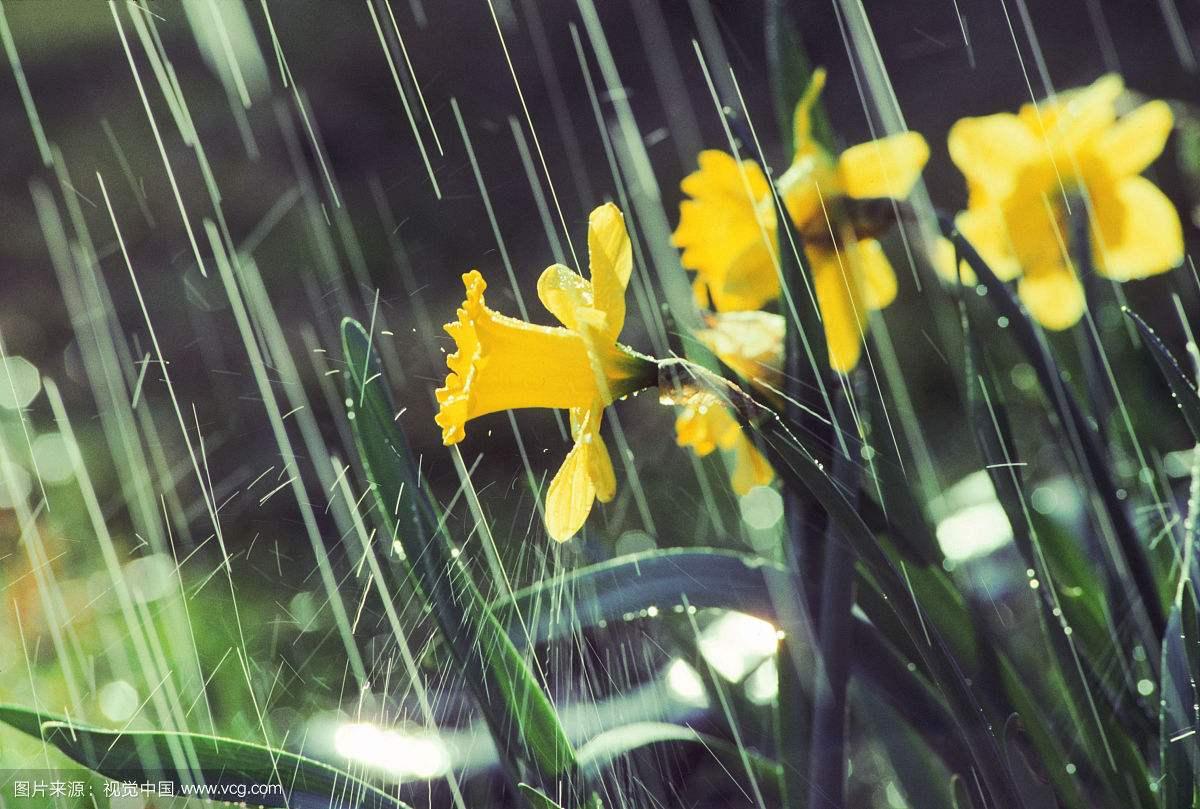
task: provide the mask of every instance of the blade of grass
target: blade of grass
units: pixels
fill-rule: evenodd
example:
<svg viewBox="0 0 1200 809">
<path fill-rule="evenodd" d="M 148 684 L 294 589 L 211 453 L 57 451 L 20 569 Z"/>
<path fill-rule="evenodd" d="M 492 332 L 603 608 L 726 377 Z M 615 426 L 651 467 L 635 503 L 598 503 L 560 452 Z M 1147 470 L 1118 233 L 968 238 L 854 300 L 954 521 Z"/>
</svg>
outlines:
<svg viewBox="0 0 1200 809">
<path fill-rule="evenodd" d="M 823 445 L 832 445 L 832 434 L 822 419 L 799 409 L 803 380 L 816 376 L 817 386 L 827 392 L 824 335 L 819 316 L 800 318 L 795 307 L 817 305 L 798 257 L 803 253 L 803 238 L 790 227 L 790 216 L 775 194 L 776 215 L 786 226 L 789 250 L 777 243 L 782 290 L 792 316 L 787 322 L 784 353 L 784 409 L 793 420 L 823 434 Z M 787 636 L 778 655 L 779 687 L 775 718 L 776 740 L 784 766 L 783 806 L 787 809 L 810 809 L 808 774 L 811 769 L 813 725 L 813 707 L 802 683 L 799 643 L 811 633 Z M 764 33 L 777 122 L 788 158 L 795 151 L 793 111 L 812 78 L 813 70 L 785 0 L 767 1 Z M 784 491 L 784 524 L 782 556 L 798 576 L 792 605 L 797 621 L 816 622 L 818 605 L 816 593 L 804 590 L 809 583 L 819 583 L 825 548 L 823 539 L 829 519 L 805 492 L 795 488 Z M 816 131 L 827 139 L 832 134 L 822 106 L 818 103 L 812 113 Z M 832 402 L 825 402 L 831 412 Z"/>
<path fill-rule="evenodd" d="M 1008 519 L 1015 544 L 1027 570 L 1037 577 L 1030 582 L 1037 585 L 1033 592 L 1039 611 L 1041 634 L 1052 651 L 1052 677 L 1063 681 L 1064 687 L 1056 691 L 1068 708 L 1074 738 L 1086 749 L 1095 769 L 1111 781 L 1115 768 L 1115 760 L 1099 710 L 1112 711 L 1111 705 L 1098 706 L 1084 671 L 1085 663 L 1074 644 L 1073 633 L 1058 598 L 1059 586 L 1045 559 L 1039 537 L 1034 531 L 1022 487 L 1021 465 L 1011 431 L 1004 401 L 991 381 L 995 377 L 980 365 L 985 360 L 965 305 L 961 309 L 965 349 L 965 376 L 968 413 L 977 444 L 998 499 Z M 1057 752 L 1049 735 L 1036 728 L 1032 738 L 1044 760 L 1052 760 Z M 1054 774 L 1062 783 L 1064 797 L 1074 806 L 1080 806 L 1080 796 L 1072 780 L 1062 777 L 1064 772 L 1054 767 Z M 1018 693 L 1013 701 L 1032 702 L 1028 694 Z M 1034 705 L 1028 704 L 1022 718 L 1037 711 Z M 1010 687 L 1016 683 L 1015 677 L 1006 679 Z M 1022 773 L 1021 767 L 1013 767 L 1015 772 Z"/>
<path fill-rule="evenodd" d="M 737 746 L 687 727 L 662 722 L 637 722 L 615 728 L 601 733 L 580 747 L 578 754 L 581 771 L 592 782 L 605 772 L 610 771 L 617 760 L 654 747 L 674 748 L 700 746 L 729 773 L 745 772 L 747 762 L 760 785 L 769 788 L 763 796 L 769 805 L 778 805 L 781 774 L 779 764 L 749 750 L 740 750 Z"/>
<path fill-rule="evenodd" d="M 1200 702 L 1196 678 L 1200 673 L 1196 666 L 1197 645 L 1200 641 L 1200 630 L 1197 626 L 1196 596 L 1186 576 L 1182 581 L 1169 619 L 1167 635 L 1164 639 L 1161 690 L 1159 739 L 1162 774 L 1161 790 L 1164 809 L 1192 809 L 1195 790 L 1200 783 L 1200 749 L 1196 743 L 1197 721 L 1197 706 Z"/>
</svg>

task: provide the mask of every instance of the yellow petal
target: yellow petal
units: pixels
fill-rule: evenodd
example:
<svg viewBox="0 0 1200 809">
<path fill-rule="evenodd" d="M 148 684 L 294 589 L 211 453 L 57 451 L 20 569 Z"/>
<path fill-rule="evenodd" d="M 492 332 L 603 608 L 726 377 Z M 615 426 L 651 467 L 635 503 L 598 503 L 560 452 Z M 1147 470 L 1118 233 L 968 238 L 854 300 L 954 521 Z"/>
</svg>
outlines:
<svg viewBox="0 0 1200 809">
<path fill-rule="evenodd" d="M 897 292 L 897 281 L 895 273 L 879 241 L 872 238 L 865 238 L 857 241 L 850 249 L 854 267 L 858 274 L 864 304 L 871 310 L 879 310 L 885 308 L 895 299 Z"/>
<path fill-rule="evenodd" d="M 1070 260 L 1068 254 L 1072 234 L 1060 188 L 1056 185 L 1052 190 L 1039 189 L 1035 186 L 1023 186 L 1010 197 L 1003 210 L 1005 231 L 1016 261 L 1023 272 L 1028 273 L 1034 268 L 1056 265 L 1064 266 Z"/>
<path fill-rule="evenodd" d="M 1087 87 L 1070 90 L 1057 94 L 1056 99 L 1023 105 L 1018 116 L 1050 150 L 1061 171 L 1070 171 L 1074 156 L 1087 149 L 1112 125 L 1116 118 L 1115 102 L 1124 90 L 1123 80 L 1117 74 L 1107 74 Z"/>
<path fill-rule="evenodd" d="M 852 276 L 843 268 L 836 253 L 828 250 L 809 247 L 807 251 L 813 268 L 813 281 L 825 331 L 830 365 L 835 371 L 847 373 L 857 365 L 861 355 L 861 342 L 866 326 L 866 308 Z"/>
<path fill-rule="evenodd" d="M 760 308 L 778 296 L 780 291 L 779 272 L 775 255 L 760 241 L 751 243 L 740 255 L 732 257 L 722 287 L 712 286 L 709 290 L 716 311 L 742 311 Z"/>
<path fill-rule="evenodd" d="M 959 262 L 960 266 L 956 266 L 954 245 L 950 240 L 939 236 L 929 255 L 929 259 L 934 269 L 943 280 L 952 284 L 960 283 L 970 285 L 975 283 L 975 276 L 965 262 Z"/>
<path fill-rule="evenodd" d="M 1122 118 L 1102 135 L 1096 146 L 1096 155 L 1105 162 L 1108 171 L 1114 178 L 1139 174 L 1160 156 L 1174 124 L 1173 112 L 1167 102 L 1155 100 L 1142 105 Z"/>
<path fill-rule="evenodd" d="M 576 272 L 561 264 L 554 264 L 542 272 L 537 284 L 537 291 L 539 298 L 547 310 L 552 314 L 567 328 L 577 332 L 580 330 L 578 314 L 582 308 L 593 308 L 593 296 L 592 285 Z"/>
<path fill-rule="evenodd" d="M 715 397 L 705 395 L 679 410 L 675 423 L 677 444 L 682 447 L 690 447 L 697 456 L 704 457 L 716 449 L 720 441 L 723 425 L 717 412 L 722 409 Z"/>
<path fill-rule="evenodd" d="M 806 234 L 814 229 L 823 237 L 827 231 L 827 225 L 824 200 L 838 196 L 842 193 L 836 166 L 828 153 L 814 144 L 804 151 L 798 153 L 790 166 L 778 179 L 777 187 L 789 216 L 796 228 Z"/>
<path fill-rule="evenodd" d="M 1032 317 L 1049 330 L 1063 330 L 1075 324 L 1081 318 L 1086 306 L 1082 286 L 1072 270 L 1065 266 L 1058 264 L 1026 273 L 1018 282 L 1018 295 Z"/>
<path fill-rule="evenodd" d="M 1119 281 L 1130 280 L 1168 271 L 1182 263 L 1184 248 L 1181 223 L 1175 207 L 1162 191 L 1146 178 L 1134 176 L 1121 179 L 1111 186 L 1091 191 L 1095 220 L 1093 231 L 1093 245 L 1097 269 L 1108 278 Z"/>
<path fill-rule="evenodd" d="M 752 488 L 770 484 L 774 477 L 774 471 L 769 462 L 748 437 L 743 433 L 739 433 L 738 440 L 734 448 L 734 463 L 731 479 L 731 487 L 738 496 L 747 494 Z"/>
<path fill-rule="evenodd" d="M 625 318 L 625 294 L 632 270 L 631 244 L 621 211 L 610 202 L 593 210 L 589 218 L 588 238 L 591 282 L 595 297 L 595 306 L 605 314 L 607 321 L 603 331 L 605 336 L 614 340 L 622 329 Z"/>
<path fill-rule="evenodd" d="M 596 491 L 596 497 L 602 502 L 610 502 L 615 495 L 616 485 L 615 475 L 610 454 L 605 442 L 598 431 L 590 434 L 591 445 L 588 451 L 589 466 L 588 472 Z"/>
<path fill-rule="evenodd" d="M 584 524 L 596 497 L 596 489 L 590 474 L 589 444 L 576 442 L 551 482 L 547 493 L 546 510 L 546 525 L 551 538 L 559 542 L 564 542 L 576 534 Z"/>
<path fill-rule="evenodd" d="M 920 133 L 906 132 L 851 147 L 838 157 L 838 173 L 842 190 L 848 196 L 858 198 L 889 197 L 899 199 L 907 197 L 929 158 L 929 147 Z"/>
<path fill-rule="evenodd" d="M 749 439 L 732 413 L 714 395 L 701 395 L 696 401 L 681 409 L 676 421 L 677 443 L 683 447 L 690 447 L 697 456 L 703 457 L 720 448 L 731 453 L 731 484 L 736 494 L 743 495 L 755 486 L 768 484 L 774 477 L 773 469 Z"/>
<path fill-rule="evenodd" d="M 1042 157 L 1043 153 L 1041 145 L 1029 128 L 1015 114 L 1001 113 L 987 116 L 961 119 L 952 126 L 948 138 L 949 153 L 953 161 L 966 178 L 974 196 L 980 194 L 992 203 L 1002 202 L 1011 194 L 1024 167 Z"/>
<path fill-rule="evenodd" d="M 697 272 L 697 291 L 707 295 L 716 309 L 757 309 L 779 294 L 777 275 L 762 271 L 767 265 L 772 267 L 776 225 L 773 207 L 758 204 L 770 196 L 769 184 L 760 167 L 752 161 L 739 162 L 726 153 L 709 149 L 699 155 L 700 170 L 688 176 L 680 186 L 691 198 L 681 202 L 679 223 L 671 242 L 682 250 L 681 261 L 684 267 Z M 749 271 L 765 283 L 759 287 L 746 286 L 752 294 L 732 294 L 725 290 L 731 273 Z"/>
<path fill-rule="evenodd" d="M 1009 237 L 1008 227 L 1003 210 L 995 206 L 972 207 L 956 216 L 955 225 L 959 231 L 976 250 L 1000 280 L 1011 280 L 1021 274 L 1020 264 L 1014 252 L 1014 247 Z M 964 283 L 975 283 L 975 276 L 968 266 L 964 275 Z"/>
</svg>

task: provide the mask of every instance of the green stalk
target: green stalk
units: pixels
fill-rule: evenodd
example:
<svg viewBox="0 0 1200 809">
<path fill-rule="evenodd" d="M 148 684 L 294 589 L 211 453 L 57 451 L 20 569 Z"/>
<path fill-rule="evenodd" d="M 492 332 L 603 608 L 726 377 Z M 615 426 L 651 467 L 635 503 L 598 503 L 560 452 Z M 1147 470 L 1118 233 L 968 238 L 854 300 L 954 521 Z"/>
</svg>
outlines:
<svg viewBox="0 0 1200 809">
<path fill-rule="evenodd" d="M 781 555 L 798 585 L 790 606 L 793 622 L 810 630 L 804 634 L 789 632 L 778 651 L 779 688 L 776 709 L 776 741 L 783 770 L 783 806 L 787 809 L 807 809 L 812 768 L 813 706 L 797 664 L 801 645 L 811 637 L 818 604 L 816 593 L 805 592 L 809 584 L 819 583 L 828 517 L 812 497 L 792 487 L 783 491 L 785 528 Z M 805 90 L 813 70 L 787 8 L 787 0 L 766 0 L 765 36 L 776 115 L 787 160 L 794 150 L 793 108 Z M 785 409 L 788 418 L 821 436 L 820 443 L 832 447 L 834 436 L 825 423 L 800 409 L 802 380 L 824 372 L 812 364 L 810 356 L 824 357 L 824 337 L 816 311 L 804 323 L 795 318 L 789 321 L 785 337 L 784 370 Z M 784 293 L 808 315 L 806 285 L 801 275 L 803 271 L 791 250 L 778 249 Z M 820 104 L 812 113 L 818 139 L 829 140 L 832 130 Z M 781 222 L 790 223 L 786 210 L 777 205 Z M 801 235 L 795 234 L 796 250 L 803 253 Z"/>
<path fill-rule="evenodd" d="M 809 760 L 809 809 L 844 809 L 846 802 L 847 727 L 848 715 L 847 692 L 851 660 L 851 611 L 854 601 L 854 558 L 848 546 L 833 535 L 839 529 L 831 523 L 827 528 L 819 607 L 817 612 L 819 653 L 813 688 L 813 714 Z M 841 443 L 841 451 L 835 448 L 832 469 L 833 482 L 847 492 L 858 492 L 857 466 Z M 835 391 L 835 426 L 852 422 L 847 392 L 840 387 Z"/>
</svg>

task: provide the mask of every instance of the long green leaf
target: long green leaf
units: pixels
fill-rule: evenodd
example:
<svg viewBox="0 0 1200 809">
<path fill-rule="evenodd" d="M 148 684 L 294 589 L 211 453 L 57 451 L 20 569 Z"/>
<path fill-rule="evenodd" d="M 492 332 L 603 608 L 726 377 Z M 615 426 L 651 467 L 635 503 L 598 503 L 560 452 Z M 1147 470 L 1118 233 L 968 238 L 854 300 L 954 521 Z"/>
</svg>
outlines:
<svg viewBox="0 0 1200 809">
<path fill-rule="evenodd" d="M 404 551 L 407 579 L 427 603 L 466 683 L 473 691 L 502 756 L 515 780 L 527 777 L 545 789 L 555 784 L 568 790 L 576 762 L 571 745 L 546 694 L 476 588 L 469 570 L 452 550 L 442 524 L 420 478 L 419 469 L 401 430 L 395 425 L 395 411 L 368 335 L 357 321 L 345 319 L 342 329 L 345 370 L 343 377 L 359 454 L 374 495 L 373 517 L 378 523 L 380 536 L 397 539 Z"/>
<path fill-rule="evenodd" d="M 986 721 L 978 698 L 940 633 L 928 622 L 917 603 L 903 567 L 890 560 L 857 509 L 797 437 L 801 434 L 799 425 L 760 405 L 742 390 L 684 361 L 660 362 L 660 392 L 669 397 L 690 395 L 699 388 L 724 400 L 755 439 L 787 489 L 804 493 L 817 501 L 837 527 L 837 541 L 846 544 L 885 597 L 886 605 L 896 614 L 895 630 L 909 637 L 907 646 L 922 658 L 936 684 L 943 690 L 961 720 L 965 740 L 976 762 L 981 780 L 997 802 L 1018 808 L 1023 805 L 1005 765 L 993 727 Z"/>
<path fill-rule="evenodd" d="M 181 791 L 207 784 L 210 798 L 232 802 L 250 801 L 257 805 L 273 807 L 320 807 L 352 809 L 409 809 L 404 802 L 344 770 L 301 755 L 253 743 L 204 734 L 151 731 L 117 731 L 78 723 L 59 716 L 12 705 L 0 705 L 0 721 L 58 748 L 65 756 L 110 779 L 137 783 L 171 781 Z M 190 764 L 179 764 L 173 751 L 186 744 Z M 273 792 L 249 793 L 249 787 L 281 787 Z"/>
<path fill-rule="evenodd" d="M 968 414 L 978 447 L 994 489 L 1010 525 L 1014 542 L 1026 568 L 1037 576 L 1039 585 L 1033 593 L 1040 611 L 1039 630 L 1053 653 L 1046 682 L 1064 681 L 1065 687 L 1055 691 L 1065 702 L 1075 737 L 1095 762 L 1106 758 L 1108 754 L 1097 745 L 1107 744 L 1103 725 L 1072 636 L 1067 634 L 1064 613 L 1060 605 L 1057 584 L 1043 554 L 1040 537 L 1035 533 L 1024 498 L 1021 466 L 1004 401 L 990 380 L 995 377 L 979 364 L 985 361 L 965 305 L 962 309 L 966 362 L 964 375 Z M 1027 735 L 1049 769 L 1063 799 L 1072 807 L 1082 807 L 1082 797 L 1074 781 L 1066 775 L 1061 751 L 1053 734 L 1041 727 L 1040 713 L 1032 697 L 1011 671 L 1003 671 L 1001 678 L 1012 702 L 1023 705 L 1017 716 L 1033 724 Z M 1008 742 L 1010 767 L 1017 776 L 1027 776 L 1022 755 Z M 1036 787 L 1023 789 L 1032 805 L 1040 803 Z M 1029 778 L 1018 778 L 1018 784 L 1029 784 Z M 1097 771 L 1109 772 L 1108 766 L 1098 766 Z"/>
<path fill-rule="evenodd" d="M 1171 391 L 1174 401 L 1196 441 L 1200 442 L 1200 395 L 1174 356 L 1150 326 L 1138 315 L 1126 306 L 1123 311 L 1133 322 L 1141 334 L 1143 341 L 1161 372 Z"/>
<path fill-rule="evenodd" d="M 1197 707 L 1200 703 L 1200 694 L 1197 689 L 1197 646 L 1200 642 L 1195 596 L 1190 580 L 1184 579 L 1169 618 L 1167 633 L 1164 637 L 1160 711 L 1160 752 L 1162 764 L 1162 785 L 1163 809 L 1192 809 L 1193 796 L 1200 781 L 1200 748 L 1196 743 Z"/>
<path fill-rule="evenodd" d="M 777 608 L 772 594 L 787 592 L 796 585 L 787 569 L 775 562 L 715 548 L 659 549 L 625 556 L 541 581 L 492 606 L 518 644 L 527 638 L 540 643 L 553 642 L 578 632 L 645 614 L 647 607 L 657 606 L 659 616 L 671 615 L 676 606 L 738 610 L 781 626 L 787 635 L 804 636 Z M 971 767 L 954 720 L 943 700 L 882 637 L 879 627 L 857 615 L 851 630 L 851 644 L 861 652 L 853 659 L 854 672 L 887 699 L 954 771 L 969 772 Z M 562 614 L 549 614 L 544 605 L 562 597 L 572 606 Z M 865 580 L 859 582 L 860 593 L 872 589 Z M 517 618 L 525 615 L 524 626 Z"/>
<path fill-rule="evenodd" d="M 497 616 L 512 629 L 519 643 L 526 631 L 531 642 L 543 643 L 583 629 L 618 620 L 653 606 L 662 614 L 685 603 L 696 608 L 724 608 L 776 620 L 772 593 L 785 592 L 795 584 L 783 566 L 764 559 L 717 548 L 656 549 L 624 556 L 540 581 L 492 605 Z M 545 606 L 563 598 L 570 607 L 556 614 Z M 525 616 L 524 630 L 518 634 L 516 616 Z"/>
<path fill-rule="evenodd" d="M 1136 587 L 1139 597 L 1138 602 L 1146 620 L 1142 634 L 1148 649 L 1158 649 L 1166 621 L 1163 601 L 1146 553 L 1125 504 L 1117 495 L 1117 488 L 1108 459 L 1093 429 L 1055 364 L 1043 334 L 1034 324 L 1009 287 L 1000 281 L 975 248 L 948 222 L 943 222 L 943 230 L 953 244 L 958 257 L 967 263 L 987 290 L 989 303 L 1010 322 L 1010 332 L 1032 366 L 1044 395 L 1058 415 L 1078 467 L 1102 505 L 1103 516 L 1111 526 L 1120 552 L 1119 562 L 1123 564 Z"/>
<path fill-rule="evenodd" d="M 745 784 L 747 779 L 753 779 L 768 805 L 777 805 L 781 772 L 778 764 L 753 751 L 683 726 L 658 722 L 639 722 L 615 728 L 600 734 L 581 746 L 578 752 L 580 767 L 588 779 L 595 779 L 611 769 L 617 760 L 652 747 L 699 747 L 740 783 Z"/>
</svg>

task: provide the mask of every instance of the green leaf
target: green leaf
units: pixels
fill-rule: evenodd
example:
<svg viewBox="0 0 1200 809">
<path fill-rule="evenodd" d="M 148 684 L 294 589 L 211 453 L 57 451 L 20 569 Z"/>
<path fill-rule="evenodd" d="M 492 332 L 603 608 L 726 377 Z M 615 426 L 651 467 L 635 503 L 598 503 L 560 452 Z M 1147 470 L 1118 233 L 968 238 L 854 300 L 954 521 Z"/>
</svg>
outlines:
<svg viewBox="0 0 1200 809">
<path fill-rule="evenodd" d="M 529 804 L 535 809 L 562 809 L 561 805 L 556 802 L 539 789 L 526 783 L 519 783 L 518 788 Z"/>
<path fill-rule="evenodd" d="M 947 770 L 922 742 L 911 724 L 903 720 L 889 704 L 880 698 L 874 689 L 856 683 L 853 690 L 854 704 L 860 709 L 874 736 L 885 750 L 908 806 L 935 809 L 952 805 Z"/>
<path fill-rule="evenodd" d="M 1128 576 L 1135 585 L 1142 610 L 1133 612 L 1135 617 L 1145 616 L 1145 621 L 1139 621 L 1142 638 L 1148 649 L 1157 649 L 1165 627 L 1166 615 L 1155 577 L 1145 550 L 1125 504 L 1117 495 L 1117 488 L 1107 455 L 1091 425 L 1053 359 L 1043 333 L 1033 322 L 1010 288 L 998 278 L 972 245 L 948 222 L 942 223 L 945 234 L 952 242 L 958 258 L 967 263 L 987 290 L 987 299 L 994 309 L 1009 320 L 1009 332 L 1030 363 L 1044 395 L 1058 416 L 1077 466 L 1087 484 L 1103 507 L 1103 516 L 1110 523 L 1120 551 L 1120 560 L 1127 571 L 1112 571 L 1115 577 Z"/>
<path fill-rule="evenodd" d="M 571 745 L 546 694 L 477 589 L 470 572 L 453 550 L 430 496 L 425 491 L 417 463 L 395 421 L 395 411 L 367 333 L 357 321 L 345 319 L 342 326 L 346 394 L 352 408 L 350 418 L 363 465 L 374 496 L 373 518 L 378 522 L 379 536 L 398 540 L 405 553 L 405 581 L 425 599 L 465 681 L 473 691 L 501 755 L 513 776 L 528 775 L 545 786 L 560 778 L 569 780 L 577 762 Z"/>
<path fill-rule="evenodd" d="M 1197 690 L 1197 651 L 1200 641 L 1195 596 L 1190 580 L 1185 578 L 1170 614 L 1163 650 L 1160 713 L 1160 750 L 1162 765 L 1162 783 L 1163 809 L 1192 809 L 1193 792 L 1200 783 L 1200 747 L 1196 744 L 1197 712 L 1200 696 Z"/>
<path fill-rule="evenodd" d="M 212 786 L 211 798 L 221 799 L 221 786 L 233 787 L 227 802 L 249 802 L 268 807 L 357 807 L 409 809 L 405 803 L 344 770 L 301 755 L 253 743 L 204 734 L 155 731 L 121 731 L 105 729 L 70 721 L 65 717 L 42 713 L 12 705 L 0 705 L 0 721 L 56 747 L 67 757 L 110 779 L 142 783 L 168 780 L 180 789 L 202 784 Z M 274 793 L 237 795 L 239 787 L 278 785 L 283 789 Z"/>
<path fill-rule="evenodd" d="M 788 592 L 795 584 L 786 569 L 770 560 L 715 548 L 682 548 L 650 551 L 628 555 L 542 580 L 492 605 L 499 619 L 511 628 L 519 643 L 527 632 L 531 642 L 542 643 L 606 622 L 616 621 L 654 605 L 662 615 L 685 603 L 696 608 L 724 608 L 776 620 L 772 593 Z M 559 611 L 552 611 L 545 606 L 564 599 L 569 606 Z M 518 626 L 520 616 L 524 617 L 524 626 Z"/>
<path fill-rule="evenodd" d="M 612 768 L 616 760 L 653 747 L 699 747 L 750 792 L 749 780 L 759 789 L 767 805 L 778 805 L 781 771 L 777 763 L 745 747 L 741 747 L 683 726 L 658 722 L 637 722 L 615 728 L 601 733 L 580 747 L 578 754 L 581 769 L 591 780 Z"/>
<path fill-rule="evenodd" d="M 1014 543 L 1026 568 L 1036 576 L 1039 586 L 1032 591 L 1040 612 L 1039 631 L 1051 652 L 1043 682 L 1051 688 L 1054 701 L 1066 707 L 1072 737 L 1089 756 L 1091 769 L 1109 780 L 1111 792 L 1124 787 L 1111 781 L 1111 747 L 1122 744 L 1123 739 L 1112 739 L 1100 715 L 1116 709 L 1106 702 L 1107 692 L 1092 690 L 1087 674 L 1092 668 L 1076 647 L 1075 628 L 1068 623 L 1058 582 L 1048 564 L 1042 537 L 1035 531 L 1023 490 L 1022 467 L 1003 398 L 993 383 L 994 375 L 982 364 L 985 359 L 964 305 L 965 383 L 968 413 L 981 457 L 1012 531 Z M 1044 711 L 1020 677 L 1001 659 L 1001 682 L 1017 711 L 1015 726 L 1010 716 L 1005 733 L 1010 769 L 1029 806 L 1046 806 L 1042 779 L 1052 782 L 1061 799 L 1073 808 L 1085 805 L 1075 780 L 1066 773 L 1066 759 L 1054 732 L 1043 723 Z M 1032 744 L 1047 775 L 1030 773 L 1030 758 L 1024 754 L 1023 745 L 1013 743 L 1012 734 Z M 1045 539 L 1069 541 L 1054 533 Z M 1086 619 L 1088 612 L 1076 609 L 1079 618 Z M 1088 625 L 1089 634 L 1095 634 L 1096 628 Z"/>
<path fill-rule="evenodd" d="M 1200 442 L 1200 395 L 1174 356 L 1150 326 L 1138 315 L 1126 306 L 1122 311 L 1132 320 L 1139 331 L 1146 346 L 1171 390 L 1172 396 L 1195 440 Z"/>
<path fill-rule="evenodd" d="M 954 809 L 974 809 L 976 804 L 971 796 L 971 792 L 966 779 L 958 774 L 954 774 L 951 778 L 950 782 L 952 795 L 952 802 Z"/>
<path fill-rule="evenodd" d="M 754 615 L 783 628 L 787 636 L 805 637 L 807 633 L 780 615 L 772 594 L 787 593 L 796 583 L 782 565 L 760 558 L 720 549 L 691 548 L 655 550 L 624 556 L 541 581 L 493 604 L 493 609 L 518 644 L 526 639 L 538 643 L 554 642 L 574 633 L 640 615 L 649 606 L 658 606 L 658 616 L 672 615 L 675 606 L 728 609 Z M 853 662 L 855 673 L 885 697 L 900 714 L 925 736 L 927 743 L 941 755 L 951 769 L 970 770 L 970 760 L 957 736 L 958 726 L 941 697 L 920 677 L 883 637 L 878 626 L 856 614 L 850 643 L 859 651 Z M 563 599 L 571 607 L 551 614 L 544 605 Z M 870 589 L 865 581 L 857 585 L 860 594 Z"/>
</svg>

